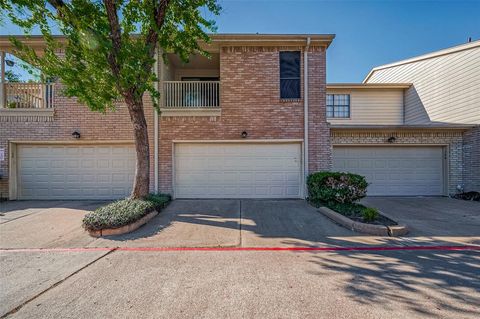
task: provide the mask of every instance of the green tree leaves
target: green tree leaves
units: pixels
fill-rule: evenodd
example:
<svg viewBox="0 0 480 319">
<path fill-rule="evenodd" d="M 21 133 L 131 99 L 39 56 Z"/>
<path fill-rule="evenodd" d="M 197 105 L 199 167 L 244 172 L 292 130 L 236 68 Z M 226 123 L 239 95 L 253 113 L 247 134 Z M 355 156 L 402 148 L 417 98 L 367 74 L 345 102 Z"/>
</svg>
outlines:
<svg viewBox="0 0 480 319">
<path fill-rule="evenodd" d="M 215 0 L 134 0 L 130 1 L 114 0 L 95 1 L 75 0 L 71 1 L 53 0 L 21 0 L 9 1 L 1 0 L 0 5 L 5 16 L 12 22 L 23 28 L 27 34 L 36 26 L 41 32 L 46 42 L 45 50 L 40 54 L 17 39 L 12 39 L 17 49 L 16 53 L 20 58 L 38 68 L 45 76 L 58 78 L 63 85 L 65 95 L 76 98 L 93 110 L 103 112 L 110 108 L 114 108 L 115 102 L 131 94 L 136 99 L 141 99 L 145 92 L 150 92 L 156 103 L 160 94 L 155 89 L 154 83 L 157 79 L 152 69 L 155 62 L 155 50 L 160 47 L 166 52 L 175 52 L 186 62 L 192 53 L 208 54 L 200 48 L 198 41 L 210 41 L 207 32 L 215 31 L 215 23 L 202 17 L 202 10 L 206 9 L 215 14 L 219 14 L 220 8 Z M 57 30 L 64 38 L 53 36 Z"/>
</svg>

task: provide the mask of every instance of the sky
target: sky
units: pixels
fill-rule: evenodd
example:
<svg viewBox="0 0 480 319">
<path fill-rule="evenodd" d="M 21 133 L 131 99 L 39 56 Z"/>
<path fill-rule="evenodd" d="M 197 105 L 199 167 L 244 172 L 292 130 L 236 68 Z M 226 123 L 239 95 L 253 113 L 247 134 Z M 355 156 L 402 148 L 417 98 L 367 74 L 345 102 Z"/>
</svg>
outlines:
<svg viewBox="0 0 480 319">
<path fill-rule="evenodd" d="M 218 0 L 223 9 L 220 16 L 216 17 L 206 12 L 205 16 L 217 20 L 218 33 L 333 33 L 337 36 L 327 51 L 327 82 L 332 83 L 361 82 L 373 67 L 461 44 L 466 42 L 470 36 L 474 41 L 480 39 L 480 0 L 463 1 L 419 0 L 373 0 L 369 1 L 317 0 Z M 0 34 L 20 34 L 19 29 L 7 24 L 0 27 Z"/>
</svg>

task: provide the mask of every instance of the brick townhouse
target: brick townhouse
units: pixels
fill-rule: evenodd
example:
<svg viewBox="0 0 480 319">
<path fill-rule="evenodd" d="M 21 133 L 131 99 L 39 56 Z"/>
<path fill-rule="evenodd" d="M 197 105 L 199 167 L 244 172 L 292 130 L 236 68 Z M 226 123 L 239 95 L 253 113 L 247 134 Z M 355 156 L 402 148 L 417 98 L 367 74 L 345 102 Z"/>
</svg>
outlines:
<svg viewBox="0 0 480 319">
<path fill-rule="evenodd" d="M 211 59 L 196 55 L 186 65 L 174 54 L 168 54 L 169 64 L 158 63 L 159 87 L 162 93 L 161 113 L 154 112 L 149 101 L 145 105 L 151 147 L 151 190 L 172 193 L 176 197 L 210 197 L 297 198 L 305 196 L 304 183 L 306 174 L 319 170 L 328 170 L 331 166 L 331 149 L 329 131 L 325 116 L 325 77 L 326 51 L 334 35 L 218 35 L 212 36 L 212 43 L 204 47 L 211 53 Z M 4 103 L 0 112 L 0 145 L 5 155 L 1 163 L 1 194 L 12 199 L 46 199 L 115 198 L 128 195 L 131 188 L 134 166 L 131 126 L 125 106 L 119 105 L 116 111 L 104 115 L 91 112 L 84 106 L 62 96 L 60 83 L 46 85 L 6 83 L 4 87 Z M 42 51 L 42 38 L 30 38 L 30 44 Z M 3 52 L 12 50 L 6 38 L 0 42 Z M 29 104 L 30 95 L 36 95 L 38 99 Z"/>
<path fill-rule="evenodd" d="M 369 195 L 446 195 L 456 192 L 457 186 L 466 184 L 464 135 L 473 127 L 471 123 L 425 123 L 413 124 L 405 120 L 405 98 L 413 87 L 412 80 L 399 80 L 392 83 L 326 84 L 326 51 L 335 36 L 320 34 L 292 35 L 214 34 L 210 44 L 202 44 L 212 57 L 194 56 L 185 64 L 175 54 L 167 53 L 168 64 L 158 63 L 156 68 L 159 78 L 158 87 L 162 95 L 160 113 L 155 112 L 147 96 L 145 106 L 151 149 L 151 191 L 171 194 L 177 198 L 302 198 L 306 196 L 305 179 L 310 172 L 333 169 L 364 174 L 370 182 Z M 0 113 L 0 195 L 12 199 L 109 199 L 127 196 L 131 189 L 135 166 L 135 160 L 131 125 L 126 107 L 120 102 L 116 111 L 105 114 L 94 113 L 74 100 L 62 96 L 61 83 L 2 83 Z M 3 65 L 13 51 L 7 37 L 0 37 Z M 26 41 L 41 52 L 43 48 L 43 38 L 33 37 Z"/>
</svg>

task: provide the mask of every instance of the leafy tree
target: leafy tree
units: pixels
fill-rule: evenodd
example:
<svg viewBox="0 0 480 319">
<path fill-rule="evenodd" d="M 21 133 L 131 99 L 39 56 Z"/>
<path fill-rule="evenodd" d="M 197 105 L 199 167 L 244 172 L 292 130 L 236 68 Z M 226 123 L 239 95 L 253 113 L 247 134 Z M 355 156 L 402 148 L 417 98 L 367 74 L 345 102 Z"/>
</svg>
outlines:
<svg viewBox="0 0 480 319">
<path fill-rule="evenodd" d="M 7 82 L 11 82 L 12 83 L 16 82 L 20 82 L 20 76 L 12 71 L 13 70 L 6 70 L 5 73 L 5 78 Z"/>
<path fill-rule="evenodd" d="M 127 105 L 133 127 L 136 152 L 136 174 L 131 197 L 136 198 L 145 197 L 149 191 L 149 149 L 147 125 L 145 120 L 143 100 L 145 93 L 149 93 L 156 108 L 159 97 L 154 85 L 157 79 L 153 70 L 157 48 L 161 48 L 166 52 L 176 52 L 185 62 L 192 53 L 207 54 L 200 47 L 198 41 L 210 42 L 207 32 L 215 30 L 215 22 L 202 17 L 202 10 L 207 10 L 215 15 L 219 15 L 220 7 L 215 0 L 100 0 L 96 1 L 76 0 L 0 0 L 0 6 L 4 14 L 10 21 L 23 28 L 26 34 L 30 34 L 33 28 L 38 28 L 44 37 L 46 46 L 42 55 L 38 55 L 33 49 L 16 39 L 11 39 L 17 50 L 18 56 L 40 70 L 45 76 L 58 78 L 64 86 L 64 95 L 76 98 L 94 111 L 105 112 L 109 109 L 115 109 L 115 102 L 122 98 Z M 63 35 L 65 40 L 52 35 L 56 29 Z M 60 48 L 63 54 L 58 54 Z"/>
</svg>

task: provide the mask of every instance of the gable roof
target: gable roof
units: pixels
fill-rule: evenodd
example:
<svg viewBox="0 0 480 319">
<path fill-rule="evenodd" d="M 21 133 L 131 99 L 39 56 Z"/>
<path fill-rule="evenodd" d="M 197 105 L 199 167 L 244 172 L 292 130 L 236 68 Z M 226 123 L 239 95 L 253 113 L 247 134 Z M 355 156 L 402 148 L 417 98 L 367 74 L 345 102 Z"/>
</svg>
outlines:
<svg viewBox="0 0 480 319">
<path fill-rule="evenodd" d="M 411 58 L 375 67 L 369 72 L 363 81 L 365 84 L 373 74 L 376 71 L 411 63 L 429 59 L 458 52 L 471 49 L 473 48 L 480 47 L 480 40 L 476 40 L 468 43 L 459 45 L 452 47 L 429 53 Z"/>
</svg>

